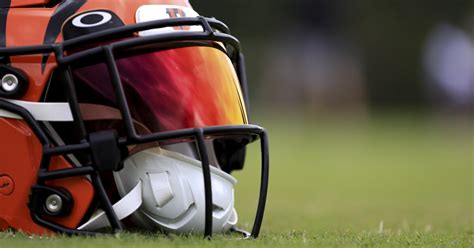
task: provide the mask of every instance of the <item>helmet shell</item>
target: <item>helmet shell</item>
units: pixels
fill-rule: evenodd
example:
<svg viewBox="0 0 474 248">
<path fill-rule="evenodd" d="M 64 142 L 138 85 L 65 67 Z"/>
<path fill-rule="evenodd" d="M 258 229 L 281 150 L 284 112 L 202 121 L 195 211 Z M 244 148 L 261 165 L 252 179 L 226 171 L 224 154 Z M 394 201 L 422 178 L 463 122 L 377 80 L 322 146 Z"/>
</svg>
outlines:
<svg viewBox="0 0 474 248">
<path fill-rule="evenodd" d="M 0 47 L 8 47 L 31 46 L 57 43 L 63 41 L 62 29 L 64 24 L 72 17 L 82 12 L 103 9 L 114 12 L 127 25 L 135 23 L 135 12 L 141 6 L 147 4 L 169 4 L 185 6 L 190 6 L 188 0 L 117 0 L 113 1 L 93 0 L 75 0 L 65 1 L 52 5 L 59 1 L 43 0 L 12 0 L 0 2 Z M 51 233 L 45 228 L 38 225 L 32 220 L 28 206 L 30 191 L 37 180 L 42 153 L 42 146 L 32 130 L 25 121 L 0 117 L 0 203 L 0 231 L 11 228 L 34 234 L 42 234 Z M 29 83 L 25 93 L 18 100 L 38 102 L 41 98 L 56 66 L 55 58 L 50 53 L 41 55 L 33 55 L 4 57 L 0 55 L 0 65 L 6 65 L 24 73 Z M 69 228 L 76 228 L 86 213 L 94 196 L 94 188 L 85 176 L 74 177 L 49 181 L 45 184 L 66 189 L 72 196 L 74 203 L 70 214 L 66 217 L 50 217 L 54 222 Z M 57 156 L 52 159 L 49 168 L 51 170 L 67 169 L 73 167 L 63 156 Z"/>
</svg>

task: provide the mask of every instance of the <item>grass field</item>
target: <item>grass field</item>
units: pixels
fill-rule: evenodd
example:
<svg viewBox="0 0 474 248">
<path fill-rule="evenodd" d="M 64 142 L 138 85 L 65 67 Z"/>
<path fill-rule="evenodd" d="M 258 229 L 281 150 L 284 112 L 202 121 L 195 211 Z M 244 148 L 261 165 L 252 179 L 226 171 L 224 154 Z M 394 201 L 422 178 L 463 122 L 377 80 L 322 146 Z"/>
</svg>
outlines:
<svg viewBox="0 0 474 248">
<path fill-rule="evenodd" d="M 95 238 L 72 237 L 39 238 L 10 233 L 0 234 L 0 247 L 46 247 L 50 248 L 129 247 L 311 247 L 319 246 L 326 247 L 390 247 L 413 246 L 438 247 L 474 247 L 473 173 L 474 133 L 472 122 L 446 122 L 435 118 L 391 115 L 354 121 L 342 118 L 303 119 L 299 118 L 264 118 L 259 122 L 269 130 L 271 142 L 271 177 L 268 203 L 261 237 L 257 240 L 236 240 L 228 236 L 218 236 L 209 242 L 199 237 L 190 237 L 137 234 L 121 234 L 116 237 L 107 236 Z M 251 151 L 246 170 L 236 174 L 239 184 L 236 191 L 237 209 L 240 214 L 240 225 L 249 228 L 253 218 L 258 180 L 257 152 Z"/>
</svg>

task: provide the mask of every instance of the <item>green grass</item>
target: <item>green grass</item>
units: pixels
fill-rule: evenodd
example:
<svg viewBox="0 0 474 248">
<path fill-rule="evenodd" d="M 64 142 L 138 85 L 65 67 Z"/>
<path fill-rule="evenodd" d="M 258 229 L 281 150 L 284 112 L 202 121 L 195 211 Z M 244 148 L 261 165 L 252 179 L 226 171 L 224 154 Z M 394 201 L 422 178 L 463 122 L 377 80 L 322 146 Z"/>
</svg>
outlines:
<svg viewBox="0 0 474 248">
<path fill-rule="evenodd" d="M 258 240 L 244 241 L 220 235 L 209 241 L 194 237 L 135 234 L 125 234 L 95 238 L 72 237 L 39 238 L 10 233 L 0 234 L 0 247 L 81 247 L 237 247 L 318 247 L 389 247 L 412 246 L 437 247 L 474 247 L 473 170 L 474 134 L 472 121 L 457 122 L 409 116 L 381 116 L 367 120 L 356 120 L 340 118 L 298 118 L 294 116 L 283 119 L 269 117 L 259 120 L 269 130 L 271 147 L 271 177 L 267 208 L 261 236 Z M 250 151 L 246 170 L 235 174 L 240 182 L 236 190 L 237 209 L 240 215 L 240 225 L 250 229 L 255 209 L 259 174 L 257 151 Z"/>
</svg>

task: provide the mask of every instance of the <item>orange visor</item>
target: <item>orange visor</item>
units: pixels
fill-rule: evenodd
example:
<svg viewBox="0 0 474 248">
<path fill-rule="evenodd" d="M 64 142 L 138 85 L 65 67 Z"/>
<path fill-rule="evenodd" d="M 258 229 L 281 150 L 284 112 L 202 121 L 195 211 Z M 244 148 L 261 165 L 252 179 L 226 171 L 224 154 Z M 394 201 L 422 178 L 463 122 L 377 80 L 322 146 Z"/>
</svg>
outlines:
<svg viewBox="0 0 474 248">
<path fill-rule="evenodd" d="M 205 46 L 178 48 L 124 57 L 121 57 L 115 61 L 133 119 L 144 124 L 151 132 L 170 131 L 187 128 L 215 126 L 222 125 L 236 125 L 247 124 L 247 116 L 237 75 L 231 61 L 224 52 L 217 48 Z M 116 106 L 116 99 L 106 64 L 102 63 L 74 69 L 75 82 L 92 89 L 108 105 Z M 86 102 L 92 102 L 89 98 Z"/>
</svg>

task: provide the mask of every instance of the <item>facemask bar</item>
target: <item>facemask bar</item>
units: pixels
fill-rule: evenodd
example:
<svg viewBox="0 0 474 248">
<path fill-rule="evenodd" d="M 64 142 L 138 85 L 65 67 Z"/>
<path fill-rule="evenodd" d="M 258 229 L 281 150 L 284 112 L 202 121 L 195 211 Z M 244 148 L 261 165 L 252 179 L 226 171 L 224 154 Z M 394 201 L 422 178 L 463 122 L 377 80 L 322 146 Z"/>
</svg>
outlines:
<svg viewBox="0 0 474 248">
<path fill-rule="evenodd" d="M 75 122 L 81 133 L 82 141 L 78 144 L 53 147 L 39 124 L 28 111 L 23 108 L 0 99 L 0 109 L 4 109 L 19 115 L 27 122 L 43 146 L 43 154 L 38 177 L 38 184 L 43 185 L 46 180 L 58 179 L 67 177 L 89 175 L 95 188 L 102 207 L 106 214 L 114 233 L 123 229 L 121 224 L 114 212 L 101 181 L 98 168 L 93 164 L 88 164 L 82 167 L 52 171 L 48 171 L 49 164 L 52 156 L 61 156 L 81 152 L 94 153 L 93 146 L 89 140 L 82 120 L 71 74 L 70 65 L 78 60 L 101 53 L 105 56 L 107 66 L 127 133 L 127 138 L 116 138 L 116 144 L 123 147 L 128 145 L 162 141 L 180 138 L 191 138 L 197 142 L 203 170 L 205 197 L 205 230 L 204 235 L 208 237 L 212 236 L 212 193 L 210 169 L 204 141 L 207 136 L 236 135 L 251 135 L 260 137 L 262 157 L 261 181 L 259 198 L 256 216 L 251 236 L 258 237 L 263 218 L 268 186 L 269 168 L 269 159 L 267 133 L 264 129 L 255 125 L 233 125 L 198 128 L 156 133 L 140 136 L 136 133 L 120 80 L 114 57 L 114 51 L 131 47 L 162 42 L 191 41 L 217 41 L 231 46 L 234 50 L 229 56 L 234 63 L 240 80 L 245 102 L 248 108 L 247 86 L 245 76 L 243 56 L 240 52 L 240 45 L 237 39 L 230 35 L 227 27 L 222 23 L 213 19 L 201 17 L 194 18 L 178 18 L 142 23 L 99 32 L 66 41 L 58 44 L 27 47 L 4 48 L 0 49 L 0 56 L 10 56 L 49 53 L 54 52 L 58 66 L 66 86 L 66 92 Z M 174 26 L 194 26 L 198 25 L 203 28 L 204 32 L 180 32 L 142 37 L 137 37 L 82 51 L 68 56 L 64 56 L 64 50 L 98 41 L 107 37 L 126 37 L 132 33 L 144 30 L 158 28 Z M 32 211 L 32 219 L 37 223 L 52 230 L 68 234 L 80 234 L 93 235 L 97 232 L 81 231 L 67 228 L 56 224 L 44 219 L 38 214 Z"/>
<path fill-rule="evenodd" d="M 198 145 L 203 170 L 204 180 L 206 212 L 205 231 L 205 236 L 208 237 L 212 236 L 212 191 L 210 170 L 204 140 L 206 136 L 211 136 L 234 135 L 238 134 L 247 135 L 255 135 L 259 137 L 261 145 L 262 162 L 260 192 L 256 216 L 251 235 L 254 239 L 258 237 L 263 218 L 268 187 L 269 171 L 269 162 L 268 141 L 266 132 L 263 128 L 253 125 L 236 125 L 232 126 L 220 126 L 204 128 L 185 129 L 181 130 L 157 133 L 153 138 L 154 141 L 163 141 L 181 138 L 194 138 Z M 20 116 L 26 121 L 40 141 L 43 146 L 43 156 L 37 184 L 43 186 L 45 181 L 76 176 L 83 176 L 87 175 L 91 176 L 94 187 L 97 191 L 103 210 L 105 211 L 114 233 L 122 230 L 121 224 L 114 212 L 111 204 L 106 194 L 97 170 L 93 165 L 88 165 L 81 167 L 52 171 L 48 171 L 49 163 L 52 156 L 60 156 L 90 150 L 90 143 L 52 147 L 47 137 L 39 124 L 28 111 L 16 105 L 0 99 L 0 108 L 14 113 Z M 88 235 L 93 235 L 97 234 L 96 232 L 84 231 L 69 229 L 44 219 L 38 214 L 32 211 L 32 218 L 36 223 L 55 231 L 71 235 L 83 234 Z M 127 145 L 126 140 L 122 139 L 117 142 L 122 145 Z M 145 140 L 139 143 L 147 143 Z"/>
</svg>

